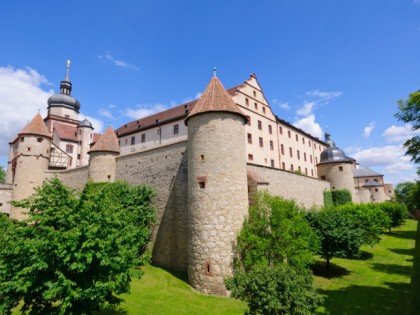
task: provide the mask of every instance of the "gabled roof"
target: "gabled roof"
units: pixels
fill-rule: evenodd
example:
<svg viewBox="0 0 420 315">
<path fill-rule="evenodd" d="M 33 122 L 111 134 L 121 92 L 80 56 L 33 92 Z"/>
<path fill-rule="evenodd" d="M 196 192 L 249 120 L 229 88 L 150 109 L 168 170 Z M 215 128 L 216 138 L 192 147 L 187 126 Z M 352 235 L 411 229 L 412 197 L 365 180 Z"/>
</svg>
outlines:
<svg viewBox="0 0 420 315">
<path fill-rule="evenodd" d="M 364 168 L 358 168 L 353 170 L 353 176 L 356 177 L 368 177 L 379 176 L 383 176 L 383 174 L 381 174 L 367 167 L 362 167 Z"/>
<path fill-rule="evenodd" d="M 54 128 L 56 131 L 60 139 L 65 140 L 74 141 L 72 142 L 77 142 L 77 128 L 74 126 L 63 124 L 56 122 L 54 124 Z"/>
<path fill-rule="evenodd" d="M 246 122 L 247 118 L 237 105 L 233 102 L 232 97 L 228 94 L 218 78 L 214 75 L 198 101 L 186 119 L 184 124 L 187 124 L 189 119 L 194 116 L 200 114 L 211 112 L 228 112 L 240 115 Z"/>
<path fill-rule="evenodd" d="M 118 143 L 118 139 L 115 133 L 112 128 L 113 127 L 108 127 L 108 128 L 90 150 L 89 153 L 94 152 L 112 152 L 119 153 L 120 151 L 119 145 Z"/>
<path fill-rule="evenodd" d="M 362 186 L 365 187 L 378 187 L 383 185 L 373 180 L 369 180 Z"/>
<path fill-rule="evenodd" d="M 119 137 L 132 133 L 143 130 L 145 130 L 170 121 L 177 120 L 185 119 L 194 107 L 198 101 L 198 99 L 177 106 L 169 109 L 146 117 L 136 120 L 130 122 L 116 129 L 115 131 Z M 237 91 L 240 86 L 236 86 L 226 90 L 227 93 L 231 96 L 235 95 Z"/>
<path fill-rule="evenodd" d="M 52 138 L 49 132 L 47 127 L 44 122 L 40 114 L 38 113 L 18 134 L 19 136 L 24 135 L 33 135 L 42 136 L 50 138 Z"/>
</svg>

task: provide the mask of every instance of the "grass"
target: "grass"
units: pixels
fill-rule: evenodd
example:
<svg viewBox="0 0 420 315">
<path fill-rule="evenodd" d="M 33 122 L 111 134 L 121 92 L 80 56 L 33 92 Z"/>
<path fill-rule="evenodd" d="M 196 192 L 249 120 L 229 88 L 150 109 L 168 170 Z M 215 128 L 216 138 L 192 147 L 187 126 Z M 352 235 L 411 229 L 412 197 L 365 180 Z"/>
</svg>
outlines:
<svg viewBox="0 0 420 315">
<path fill-rule="evenodd" d="M 325 262 L 320 260 L 314 267 L 315 277 L 315 285 L 325 299 L 324 304 L 317 311 L 316 315 L 353 315 L 375 314 L 386 315 L 390 314 L 409 315 L 420 314 L 420 233 L 419 222 L 412 220 L 408 220 L 404 226 L 389 233 L 384 234 L 380 243 L 372 248 L 364 248 L 362 258 L 357 260 L 335 259 L 331 260 L 331 269 L 327 272 L 325 268 Z M 122 296 L 125 300 L 117 311 L 103 311 L 97 315 L 178 314 L 198 314 L 202 315 L 211 314 L 243 314 L 247 304 L 230 298 L 202 295 L 187 285 L 185 274 L 167 271 L 158 267 L 148 266 L 142 279 L 133 281 L 131 293 Z"/>
<path fill-rule="evenodd" d="M 389 233 L 384 234 L 380 243 L 373 247 L 364 248 L 362 258 L 358 260 L 340 259 L 333 259 L 330 272 L 326 272 L 324 262 L 318 262 L 315 267 L 315 285 L 324 296 L 325 300 L 324 305 L 318 309 L 317 314 L 338 314 L 342 315 L 361 314 L 399 314 L 403 315 L 420 314 L 420 308 L 418 294 L 420 287 L 420 232 L 417 227 L 419 222 L 412 220 L 407 220 L 404 226 Z"/>
</svg>

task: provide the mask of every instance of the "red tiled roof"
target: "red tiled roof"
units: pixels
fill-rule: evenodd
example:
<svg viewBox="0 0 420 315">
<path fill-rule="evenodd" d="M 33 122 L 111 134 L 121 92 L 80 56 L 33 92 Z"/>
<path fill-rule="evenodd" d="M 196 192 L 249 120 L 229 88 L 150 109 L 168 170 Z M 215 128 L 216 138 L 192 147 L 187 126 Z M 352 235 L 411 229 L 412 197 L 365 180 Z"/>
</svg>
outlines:
<svg viewBox="0 0 420 315">
<path fill-rule="evenodd" d="M 97 142 L 102 135 L 103 134 L 98 133 L 94 133 L 93 136 L 93 142 Z"/>
<path fill-rule="evenodd" d="M 95 144 L 93 146 L 88 153 L 93 152 L 105 151 L 108 152 L 114 152 L 119 153 L 120 151 L 118 140 L 115 133 L 112 128 L 113 127 L 108 127 L 108 128 Z"/>
<path fill-rule="evenodd" d="M 54 128 L 57 132 L 58 135 L 60 139 L 63 139 L 72 141 L 77 142 L 77 127 L 59 123 L 58 122 L 54 122 Z"/>
<path fill-rule="evenodd" d="M 45 124 L 40 114 L 38 113 L 19 133 L 18 135 L 35 135 L 44 136 L 50 138 L 51 138 L 51 136 L 46 125 Z"/>
<path fill-rule="evenodd" d="M 247 119 L 243 112 L 239 108 L 233 101 L 231 95 L 229 95 L 217 77 L 213 76 L 205 90 L 200 98 L 184 122 L 187 124 L 189 119 L 194 116 L 200 114 L 208 112 L 228 112 L 237 114 L 241 116 L 246 120 Z"/>
<path fill-rule="evenodd" d="M 136 131 L 140 129 L 142 130 L 146 129 L 151 126 L 157 125 L 157 122 L 162 123 L 176 119 L 181 119 L 187 117 L 188 113 L 194 108 L 198 100 L 195 100 L 169 109 L 138 120 L 135 120 L 124 125 L 115 130 L 118 136 L 131 133 Z M 236 86 L 225 91 L 231 96 L 235 95 L 236 92 L 239 87 L 240 86 Z"/>
</svg>

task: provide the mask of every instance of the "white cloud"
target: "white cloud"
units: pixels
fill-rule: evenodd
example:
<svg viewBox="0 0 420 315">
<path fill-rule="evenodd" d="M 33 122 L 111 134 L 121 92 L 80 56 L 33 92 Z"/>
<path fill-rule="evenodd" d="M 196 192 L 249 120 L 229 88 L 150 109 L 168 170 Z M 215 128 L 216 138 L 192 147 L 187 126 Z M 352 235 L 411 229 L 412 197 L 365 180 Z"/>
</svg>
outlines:
<svg viewBox="0 0 420 315">
<path fill-rule="evenodd" d="M 412 130 L 412 126 L 409 124 L 407 124 L 403 126 L 397 126 L 393 125 L 385 130 L 383 134 L 383 135 L 389 143 L 398 142 L 403 142 L 416 135 L 420 135 L 420 131 L 414 131 Z"/>
<path fill-rule="evenodd" d="M 277 99 L 273 99 L 272 103 L 273 103 L 274 106 L 277 106 L 284 110 L 290 110 L 290 106 L 289 103 L 285 102 L 281 102 Z"/>
<path fill-rule="evenodd" d="M 312 114 L 308 116 L 300 119 L 299 119 L 293 123 L 294 126 L 301 129 L 315 137 L 317 137 L 322 140 L 323 132 L 319 124 L 315 122 L 315 115 Z"/>
<path fill-rule="evenodd" d="M 115 116 L 108 110 L 104 109 L 100 109 L 98 112 L 99 115 L 110 119 L 115 119 Z"/>
<path fill-rule="evenodd" d="M 41 115 L 45 116 L 46 112 L 48 98 L 54 92 L 51 90 L 46 90 L 43 86 L 51 84 L 46 77 L 39 73 L 35 70 L 28 67 L 24 69 L 16 69 L 10 66 L 5 67 L 0 67 L 0 110 L 1 114 L 0 135 L 0 156 L 7 156 L 8 152 L 8 144 L 17 134 L 36 114 L 40 110 Z"/>
<path fill-rule="evenodd" d="M 318 98 L 323 101 L 328 101 L 332 100 L 341 96 L 342 92 L 340 91 L 338 91 L 324 92 L 317 89 L 316 90 L 312 90 L 305 93 L 308 96 L 310 96 Z"/>
<path fill-rule="evenodd" d="M 360 164 L 368 166 L 386 166 L 400 162 L 409 163 L 409 159 L 405 155 L 404 157 L 405 151 L 402 146 L 390 145 L 391 146 L 378 147 L 374 147 L 361 150 L 353 154 L 353 158 L 355 158 Z"/>
<path fill-rule="evenodd" d="M 194 97 L 188 97 L 183 99 L 182 103 L 186 103 L 196 100 L 200 98 L 202 94 L 202 92 L 197 92 Z M 173 101 L 171 101 L 171 103 L 175 104 L 170 106 L 172 107 L 176 106 L 176 103 Z"/>
<path fill-rule="evenodd" d="M 110 61 L 112 63 L 116 66 L 131 69 L 137 71 L 139 71 L 138 67 L 137 67 L 134 65 L 122 60 L 119 60 L 115 58 L 108 52 L 103 55 L 98 55 L 98 58 L 104 60 Z"/>
<path fill-rule="evenodd" d="M 307 116 L 311 114 L 316 104 L 316 102 L 312 101 L 310 102 L 304 102 L 304 103 L 301 108 L 296 111 L 296 114 L 300 116 Z"/>
<path fill-rule="evenodd" d="M 126 108 L 123 113 L 126 116 L 132 119 L 138 119 L 146 117 L 156 113 L 159 112 L 163 111 L 169 108 L 168 106 L 158 103 L 157 104 L 141 105 L 136 105 L 136 108 Z"/>
<path fill-rule="evenodd" d="M 370 124 L 364 128 L 364 130 L 363 135 L 365 139 L 369 138 L 371 134 L 371 133 L 375 127 L 375 122 L 371 121 L 373 122 L 368 123 Z"/>
</svg>

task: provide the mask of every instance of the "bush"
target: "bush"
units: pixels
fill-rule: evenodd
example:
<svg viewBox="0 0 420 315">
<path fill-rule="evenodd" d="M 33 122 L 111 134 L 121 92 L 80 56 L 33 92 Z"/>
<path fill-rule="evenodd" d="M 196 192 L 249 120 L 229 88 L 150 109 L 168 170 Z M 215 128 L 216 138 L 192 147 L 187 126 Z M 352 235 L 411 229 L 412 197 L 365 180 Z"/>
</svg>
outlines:
<svg viewBox="0 0 420 315">
<path fill-rule="evenodd" d="M 349 190 L 345 189 L 341 189 L 337 190 L 331 190 L 333 202 L 335 206 L 338 206 L 353 202 L 352 201 L 352 196 Z"/>
<path fill-rule="evenodd" d="M 324 191 L 323 192 L 324 202 L 324 206 L 325 208 L 329 208 L 333 206 L 334 204 L 333 200 L 332 193 L 331 191 L 326 190 Z"/>
<path fill-rule="evenodd" d="M 323 300 L 317 293 L 312 284 L 312 275 L 306 270 L 301 270 L 285 265 L 278 265 L 274 267 L 258 266 L 247 272 L 242 271 L 237 273 L 234 278 L 225 279 L 226 286 L 231 292 L 232 297 L 247 302 L 249 309 L 248 314 L 267 314 L 271 315 L 280 314 L 314 314 L 317 307 Z"/>
<path fill-rule="evenodd" d="M 149 256 L 146 249 L 151 233 L 151 227 L 155 220 L 155 211 L 150 205 L 153 194 L 150 188 L 139 186 L 130 186 L 125 183 L 106 183 L 98 184 L 88 183 L 79 197 L 57 179 L 52 179 L 39 188 L 34 196 L 13 205 L 29 209 L 29 218 L 26 222 L 13 225 L 1 222 L 2 228 L 6 227 L 6 231 L 0 239 L 0 297 L 0 313 L 7 314 L 23 300 L 22 313 L 41 314 L 90 314 L 106 305 L 118 305 L 122 300 L 113 295 L 129 292 L 131 277 L 141 275 L 136 267 L 148 262 Z"/>
</svg>

